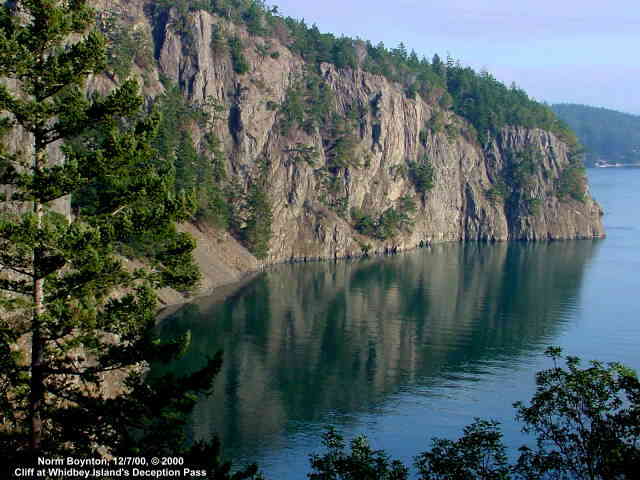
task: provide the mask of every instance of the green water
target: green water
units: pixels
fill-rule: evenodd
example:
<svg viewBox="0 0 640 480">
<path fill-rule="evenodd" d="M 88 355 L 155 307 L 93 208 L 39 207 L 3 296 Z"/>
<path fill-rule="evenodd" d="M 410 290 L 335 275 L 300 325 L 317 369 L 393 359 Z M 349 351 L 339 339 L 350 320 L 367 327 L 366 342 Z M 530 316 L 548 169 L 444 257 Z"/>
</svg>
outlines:
<svg viewBox="0 0 640 480">
<path fill-rule="evenodd" d="M 165 336 L 192 330 L 193 346 L 174 368 L 183 373 L 201 366 L 206 356 L 222 348 L 225 353 L 223 370 L 216 380 L 214 394 L 197 405 L 189 432 L 195 440 L 218 433 L 229 455 L 241 463 L 257 461 L 271 479 L 306 478 L 308 454 L 319 449 L 321 431 L 327 425 L 336 425 L 347 437 L 365 432 L 375 445 L 410 463 L 412 456 L 427 447 L 430 436 L 455 436 L 476 416 L 495 418 L 503 422 L 507 441 L 521 442 L 511 403 L 528 398 L 533 390 L 533 373 L 546 365 L 542 353 L 547 345 L 562 345 L 568 353 L 606 360 L 620 360 L 638 369 L 640 362 L 637 346 L 640 336 L 637 271 L 640 267 L 640 170 L 592 170 L 592 191 L 608 212 L 608 239 L 542 244 L 447 244 L 395 256 L 343 262 L 280 266 L 267 271 L 226 298 L 206 298 L 182 309 L 160 325 Z"/>
</svg>

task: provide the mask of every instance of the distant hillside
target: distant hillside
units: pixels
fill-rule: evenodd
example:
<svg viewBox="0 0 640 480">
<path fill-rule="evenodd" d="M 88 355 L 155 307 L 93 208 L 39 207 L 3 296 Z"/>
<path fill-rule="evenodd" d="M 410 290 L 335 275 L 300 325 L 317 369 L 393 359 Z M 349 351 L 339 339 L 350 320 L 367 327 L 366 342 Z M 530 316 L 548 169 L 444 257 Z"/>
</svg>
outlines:
<svg viewBox="0 0 640 480">
<path fill-rule="evenodd" d="M 612 162 L 633 163 L 640 163 L 640 116 L 628 114 L 608 109 L 575 104 L 557 104 L 552 106 L 552 110 L 575 131 L 579 139 L 587 151 L 587 163 L 593 163 L 600 159 Z"/>
</svg>

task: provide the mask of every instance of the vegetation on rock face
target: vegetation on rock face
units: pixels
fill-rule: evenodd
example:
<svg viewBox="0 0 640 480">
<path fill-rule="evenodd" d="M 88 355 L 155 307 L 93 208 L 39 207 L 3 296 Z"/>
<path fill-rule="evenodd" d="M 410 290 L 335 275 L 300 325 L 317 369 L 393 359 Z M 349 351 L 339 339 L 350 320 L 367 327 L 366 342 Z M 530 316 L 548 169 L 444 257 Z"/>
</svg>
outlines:
<svg viewBox="0 0 640 480">
<path fill-rule="evenodd" d="M 464 429 L 463 436 L 456 440 L 434 438 L 430 449 L 414 457 L 419 480 L 537 480 L 545 478 L 599 480 L 636 478 L 640 455 L 640 384 L 636 373 L 617 363 L 607 365 L 592 361 L 588 367 L 581 368 L 580 360 L 574 357 L 563 357 L 559 349 L 551 348 L 547 352 L 554 362 L 554 367 L 536 374 L 536 391 L 529 405 L 516 402 L 517 418 L 523 425 L 523 432 L 535 436 L 534 445 L 520 446 L 518 460 L 510 464 L 498 422 L 477 419 Z M 365 478 L 395 480 L 409 479 L 409 468 L 382 451 L 372 449 L 365 437 L 358 437 L 352 441 L 348 451 L 342 437 L 331 428 L 324 436 L 325 453 L 312 455 L 310 461 L 313 470 L 308 478 L 346 480 Z M 563 359 L 567 367 L 559 366 Z"/>
<path fill-rule="evenodd" d="M 27 0 L 0 7 L 0 77 L 15 79 L 14 87 L 0 84 L 0 112 L 4 129 L 20 128 L 30 136 L 19 152 L 0 147 L 2 167 L 0 183 L 6 187 L 5 207 L 0 215 L 0 306 L 4 312 L 0 321 L 0 449 L 5 465 L 33 464 L 37 457 L 100 457 L 104 455 L 181 455 L 192 467 L 205 469 L 212 478 L 230 478 L 230 465 L 219 461 L 219 443 L 187 445 L 184 424 L 200 393 L 207 392 L 222 360 L 219 354 L 209 360 L 204 368 L 183 379 L 169 376 L 145 379 L 145 367 L 152 361 L 169 361 L 185 350 L 189 335 L 163 343 L 155 337 L 156 289 L 167 286 L 183 290 L 194 287 L 199 277 L 192 260 L 193 239 L 174 230 L 174 222 L 187 220 L 195 204 L 191 195 L 175 195 L 173 166 L 159 159 L 151 145 L 158 126 L 157 116 L 140 113 L 143 101 L 134 82 L 126 82 L 105 96 L 84 94 L 84 80 L 105 68 L 105 40 L 100 34 L 90 30 L 95 15 L 83 1 Z M 129 269 L 117 254 L 118 247 L 151 232 L 162 234 L 148 268 Z M 86 194 L 71 217 L 56 212 L 55 203 L 81 192 Z M 120 393 L 102 395 L 107 373 L 121 375 Z M 254 468 L 234 475 L 234 479 L 255 477 Z M 54 163 L 51 156 L 59 145 L 64 162 Z"/>
<path fill-rule="evenodd" d="M 248 72 L 250 68 L 250 66 L 243 52 L 243 45 L 241 40 L 238 36 L 234 36 L 228 39 L 228 43 L 230 51 L 232 64 L 234 72 L 240 75 L 244 74 Z"/>
<path fill-rule="evenodd" d="M 486 192 L 486 197 L 495 203 L 504 202 L 506 206 L 519 212 L 523 205 L 529 215 L 536 215 L 544 199 L 539 197 L 533 190 L 536 185 L 535 178 L 542 167 L 543 153 L 535 147 L 529 147 L 507 158 L 507 162 L 500 175 Z M 559 176 L 554 182 L 551 194 L 562 200 L 572 199 L 583 203 L 587 197 L 587 182 L 586 173 L 582 160 L 582 155 L 579 146 L 574 144 L 572 149 L 568 152 L 569 164 L 562 169 Z"/>
<path fill-rule="evenodd" d="M 255 183 L 250 189 L 247 200 L 247 209 L 248 215 L 246 225 L 242 231 L 242 237 L 248 249 L 259 259 L 263 259 L 267 257 L 269 250 L 269 243 L 271 236 L 272 211 L 269 199 L 264 187 Z"/>
<path fill-rule="evenodd" d="M 434 187 L 435 175 L 433 167 L 426 156 L 417 162 L 409 162 L 409 172 L 410 178 L 414 185 L 417 192 L 424 194 L 429 191 Z"/>
<path fill-rule="evenodd" d="M 611 162 L 634 163 L 640 163 L 640 116 L 628 114 L 608 109 L 572 104 L 558 104 L 551 106 L 557 116 L 567 123 L 576 133 L 586 151 L 586 160 L 590 165 L 599 160 Z"/>
<path fill-rule="evenodd" d="M 128 78 L 134 64 L 138 65 L 144 72 L 154 66 L 153 49 L 151 41 L 143 31 L 134 29 L 132 25 L 125 22 L 120 16 L 122 12 L 103 12 L 98 18 L 98 27 L 107 40 L 106 61 L 106 71 L 114 75 L 117 80 L 121 82 Z"/>
<path fill-rule="evenodd" d="M 297 81 L 287 91 L 285 100 L 278 110 L 280 115 L 280 130 L 286 136 L 292 128 L 297 127 L 310 134 L 327 123 L 334 106 L 333 94 L 328 86 L 322 82 L 321 77 L 315 73 L 306 71 L 302 78 Z"/>
<path fill-rule="evenodd" d="M 156 100 L 157 109 L 160 115 L 160 121 L 157 134 L 153 142 L 158 152 L 160 158 L 168 160 L 175 166 L 176 172 L 175 193 L 185 192 L 194 193 L 197 205 L 194 217 L 225 229 L 229 223 L 229 210 L 224 192 L 224 186 L 226 178 L 225 157 L 219 140 L 211 130 L 212 125 L 221 108 L 214 104 L 208 106 L 214 113 L 205 113 L 204 106 L 188 104 L 177 86 L 167 83 L 167 88 L 164 94 Z M 196 126 L 202 126 L 209 130 L 200 143 L 200 148 L 196 149 L 190 132 Z"/>
<path fill-rule="evenodd" d="M 584 202 L 586 198 L 587 186 L 587 181 L 585 168 L 580 164 L 571 164 L 564 168 L 561 173 L 556 185 L 557 196 L 562 199 L 570 198 L 577 201 Z"/>
<path fill-rule="evenodd" d="M 542 202 L 542 198 L 537 198 L 534 193 L 535 179 L 542 165 L 542 152 L 534 147 L 529 147 L 508 157 L 500 176 L 495 180 L 493 185 L 485 193 L 486 197 L 494 203 L 500 203 L 504 202 L 507 208 L 520 212 L 523 206 L 529 215 L 536 215 Z"/>
<path fill-rule="evenodd" d="M 384 241 L 392 238 L 399 234 L 402 230 L 406 230 L 413 226 L 412 214 L 415 213 L 416 208 L 415 203 L 410 197 L 402 197 L 396 206 L 387 209 L 377 217 L 373 217 L 360 209 L 354 207 L 351 211 L 351 217 L 354 228 L 361 234 Z"/>
</svg>

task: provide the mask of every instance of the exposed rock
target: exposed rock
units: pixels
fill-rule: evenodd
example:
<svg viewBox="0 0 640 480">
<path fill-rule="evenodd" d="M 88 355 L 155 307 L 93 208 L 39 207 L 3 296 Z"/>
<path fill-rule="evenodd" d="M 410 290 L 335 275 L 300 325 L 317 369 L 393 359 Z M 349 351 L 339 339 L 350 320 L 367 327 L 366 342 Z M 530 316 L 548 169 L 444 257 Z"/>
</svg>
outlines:
<svg viewBox="0 0 640 480">
<path fill-rule="evenodd" d="M 421 144 L 419 133 L 435 109 L 421 99 L 407 99 L 402 88 L 383 77 L 324 64 L 321 68 L 322 79 L 331 87 L 339 115 L 345 115 L 351 105 L 369 106 L 373 98 L 379 101 L 376 113 L 369 108 L 360 123 L 355 150 L 361 167 L 345 167 L 338 171 L 339 195 L 345 199 L 347 213 L 341 216 L 321 202 L 321 181 L 317 173 L 328 161 L 319 129 L 309 134 L 295 128 L 285 137 L 280 132 L 277 113 L 267 108 L 267 102 L 283 103 L 288 90 L 303 73 L 303 61 L 272 39 L 272 49 L 280 54 L 277 59 L 259 56 L 255 47 L 264 40 L 249 36 L 241 27 L 225 24 L 226 32 L 240 37 L 251 69 L 247 75 L 235 75 L 227 55 L 215 54 L 210 47 L 211 25 L 223 20 L 205 12 L 195 12 L 191 18 L 191 47 L 187 48 L 179 37 L 167 27 L 160 52 L 160 70 L 182 86 L 192 102 L 203 103 L 210 95 L 226 107 L 231 121 L 216 124 L 216 133 L 223 141 L 229 158 L 228 171 L 235 173 L 245 187 L 256 178 L 260 159 L 268 159 L 268 181 L 274 216 L 269 262 L 303 259 L 344 257 L 361 254 L 363 244 L 370 244 L 373 251 L 413 248 L 423 239 L 434 242 L 473 240 L 495 241 L 588 238 L 602 235 L 601 209 L 588 195 L 585 201 L 559 200 L 554 187 L 563 168 L 569 165 L 567 146 L 552 134 L 538 129 L 508 127 L 485 151 L 465 133 L 469 129 L 464 120 L 448 112 L 447 122 L 456 124 L 463 133 L 450 140 L 445 133 L 428 134 L 426 145 Z M 486 192 L 498 181 L 512 154 L 531 149 L 542 152 L 542 162 L 532 181 L 531 190 L 540 201 L 533 215 L 524 204 L 506 207 L 503 199 L 490 200 Z M 348 213 L 352 206 L 379 213 L 392 206 L 404 195 L 413 198 L 418 206 L 413 228 L 387 241 L 379 241 L 359 235 L 349 223 Z M 435 187 L 421 199 L 403 168 L 425 153 L 435 169 Z M 321 154 L 315 165 L 290 161 L 285 150 L 298 143 L 314 147 Z"/>
</svg>

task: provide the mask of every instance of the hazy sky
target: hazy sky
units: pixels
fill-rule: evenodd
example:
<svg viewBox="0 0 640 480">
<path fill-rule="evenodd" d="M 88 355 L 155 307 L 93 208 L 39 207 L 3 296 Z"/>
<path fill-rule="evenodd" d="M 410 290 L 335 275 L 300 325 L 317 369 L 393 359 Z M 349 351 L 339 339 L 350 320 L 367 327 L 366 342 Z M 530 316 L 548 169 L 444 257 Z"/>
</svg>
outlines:
<svg viewBox="0 0 640 480">
<path fill-rule="evenodd" d="M 429 58 L 437 52 L 443 57 L 449 54 L 463 63 L 477 69 L 485 68 L 500 80 L 508 84 L 514 81 L 536 99 L 552 103 L 561 102 L 581 103 L 640 114 L 640 0 L 437 0 L 273 0 L 266 3 L 278 5 L 282 14 L 304 19 L 309 24 L 316 23 L 321 31 L 361 38 L 376 43 L 383 41 L 386 47 L 396 47 L 401 40 L 410 49 Z"/>
</svg>

